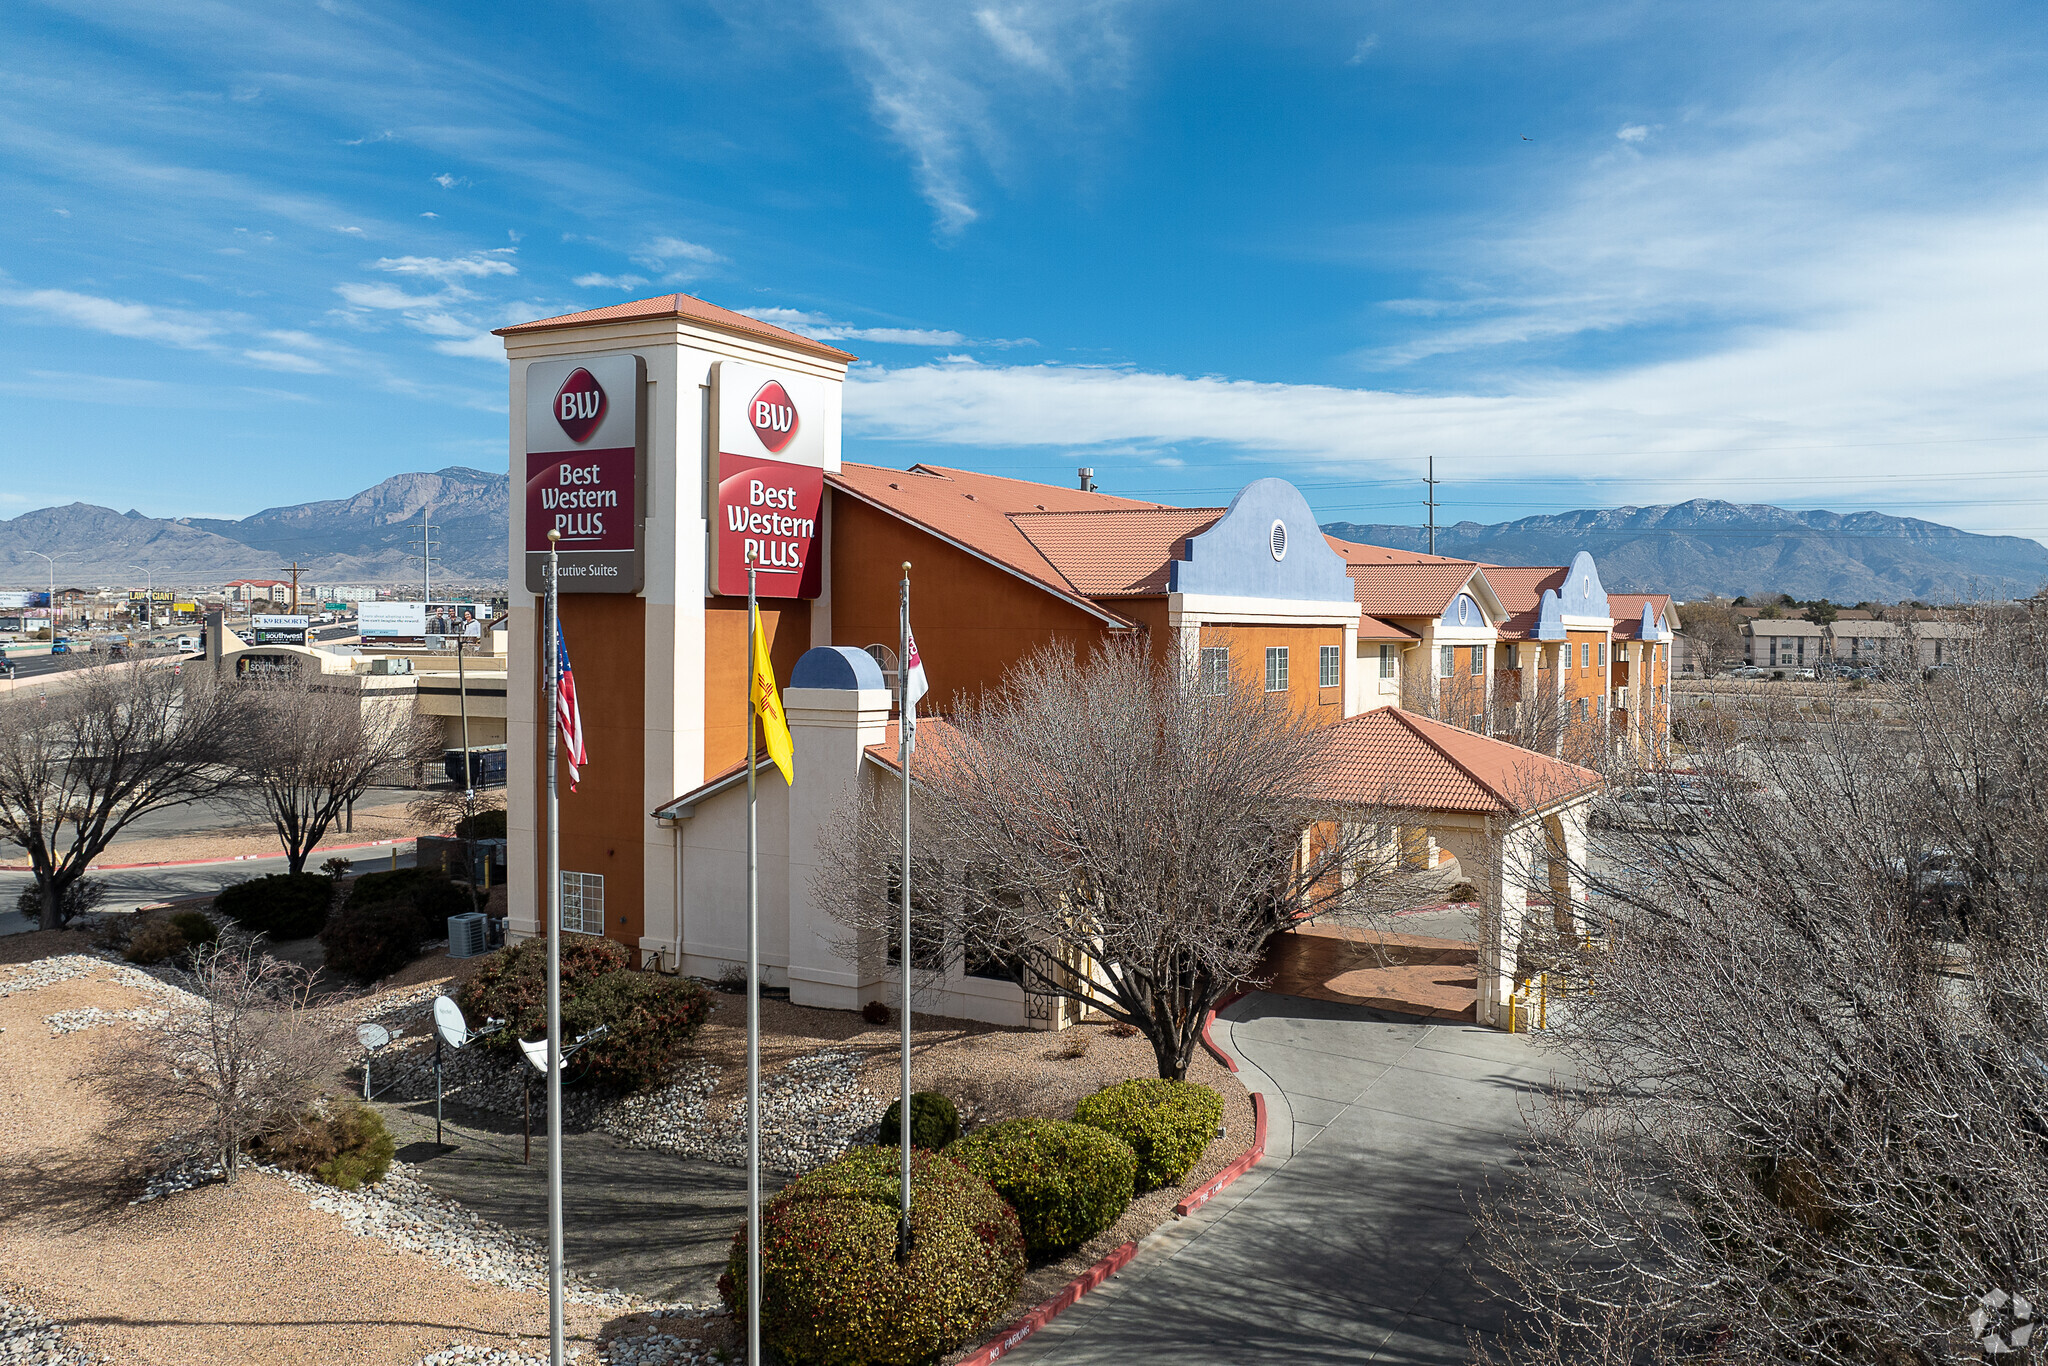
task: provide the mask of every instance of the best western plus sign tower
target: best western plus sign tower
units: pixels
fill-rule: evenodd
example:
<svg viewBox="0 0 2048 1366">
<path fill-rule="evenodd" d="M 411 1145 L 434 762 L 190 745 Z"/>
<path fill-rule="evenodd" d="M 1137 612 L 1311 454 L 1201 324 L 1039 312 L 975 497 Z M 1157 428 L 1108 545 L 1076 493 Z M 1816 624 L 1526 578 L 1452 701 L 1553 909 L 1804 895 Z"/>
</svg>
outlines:
<svg viewBox="0 0 2048 1366">
<path fill-rule="evenodd" d="M 563 774 L 561 847 L 567 930 L 606 935 L 676 965 L 681 927 L 659 909 L 680 905 L 678 840 L 653 814 L 658 805 L 732 765 L 745 751 L 745 571 L 750 550 L 781 679 L 810 644 L 830 644 L 828 529 L 821 506 L 825 473 L 841 468 L 841 388 L 851 355 L 687 296 L 676 295 L 501 329 L 510 363 L 510 467 L 516 502 L 509 550 L 512 583 L 507 799 L 513 849 L 543 849 L 545 732 L 537 730 L 543 658 L 536 635 L 550 528 L 561 531 L 561 621 L 577 684 L 590 759 L 572 795 Z M 540 867 L 520 857 L 508 868 L 510 929 L 516 938 L 540 932 Z"/>
</svg>

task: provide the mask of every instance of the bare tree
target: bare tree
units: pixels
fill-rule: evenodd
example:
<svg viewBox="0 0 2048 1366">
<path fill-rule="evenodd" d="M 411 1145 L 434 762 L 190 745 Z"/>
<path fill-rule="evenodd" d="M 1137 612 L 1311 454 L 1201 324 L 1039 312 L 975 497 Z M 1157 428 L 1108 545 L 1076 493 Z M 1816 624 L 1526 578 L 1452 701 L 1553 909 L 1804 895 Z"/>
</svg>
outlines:
<svg viewBox="0 0 2048 1366">
<path fill-rule="evenodd" d="M 43 696 L 19 690 L 0 697 L 0 833 L 25 850 L 42 896 L 42 926 L 59 929 L 70 920 L 78 900 L 66 893 L 128 824 L 149 812 L 218 794 L 233 781 L 232 759 L 243 727 L 231 692 L 206 673 L 130 664 L 86 666 L 64 677 Z"/>
<path fill-rule="evenodd" d="M 291 873 L 302 872 L 309 856 L 334 823 L 366 791 L 380 772 L 393 765 L 416 764 L 439 751 L 439 730 L 431 719 L 415 715 L 408 702 L 363 695 L 355 678 L 331 678 L 306 671 L 242 683 L 249 731 L 236 759 L 241 803 L 271 820 L 285 851 Z"/>
<path fill-rule="evenodd" d="M 1715 1361 L 1845 1363 L 1979 1362 L 1988 1355 L 1971 1312 L 2048 1291 L 2048 838 L 2048 622 L 2039 616 L 1993 622 L 1955 645 L 1955 673 L 1872 690 L 1821 709 L 1794 697 L 1745 725 L 1728 748 L 1690 754 L 1691 775 L 1642 775 L 1660 799 L 1638 804 L 1603 835 L 1587 875 L 1597 900 L 1593 943 L 1552 959 L 1551 1037 L 1581 1084 L 1535 1121 L 1529 1175 L 1487 1203 L 1484 1222 L 1491 1255 L 1527 1317 L 1501 1354 L 1537 1362 Z"/>
<path fill-rule="evenodd" d="M 1184 1077 L 1206 1013 L 1224 993 L 1253 982 L 1268 938 L 1321 916 L 1360 918 L 1418 900 L 1427 877 L 1403 867 L 1397 830 L 1419 819 L 1320 798 L 1324 741 L 1316 727 L 1242 677 L 1217 692 L 1177 661 L 1152 658 L 1142 643 L 1118 641 L 1080 659 L 1070 648 L 1048 647 L 1023 661 L 994 694 L 959 701 L 952 722 L 925 728 L 915 765 L 921 812 L 913 871 L 913 967 L 929 971 L 959 961 L 999 969 L 1030 993 L 1070 998 L 1147 1034 L 1162 1078 Z M 901 812 L 885 793 L 855 804 L 829 838 L 817 890 L 841 921 L 859 932 L 855 952 L 891 942 L 901 909 L 894 888 Z"/>
<path fill-rule="evenodd" d="M 123 1131 L 157 1134 L 221 1164 L 227 1180 L 234 1181 L 243 1148 L 251 1138 L 294 1120 L 338 1079 L 343 1055 L 338 1025 L 310 1007 L 314 975 L 307 969 L 261 954 L 252 944 L 201 946 L 191 966 L 197 1002 L 175 1005 L 161 1025 L 138 1028 L 101 1054 L 89 1078 L 114 1109 Z"/>
</svg>

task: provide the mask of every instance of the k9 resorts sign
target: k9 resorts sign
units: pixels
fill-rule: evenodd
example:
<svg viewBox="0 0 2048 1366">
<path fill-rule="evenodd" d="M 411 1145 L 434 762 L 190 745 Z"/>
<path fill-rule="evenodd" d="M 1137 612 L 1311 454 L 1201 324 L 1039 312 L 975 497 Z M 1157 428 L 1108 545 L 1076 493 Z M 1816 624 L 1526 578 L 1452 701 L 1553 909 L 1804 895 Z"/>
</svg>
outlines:
<svg viewBox="0 0 2048 1366">
<path fill-rule="evenodd" d="M 821 590 L 819 519 L 825 464 L 829 455 L 824 386 L 810 377 L 729 360 L 720 362 L 715 380 L 716 444 L 711 464 L 708 515 L 711 520 L 709 592 L 723 596 L 744 596 L 749 566 L 757 570 L 757 594 L 767 598 L 816 598 Z"/>
<path fill-rule="evenodd" d="M 526 585 L 534 593 L 544 592 L 550 530 L 559 531 L 560 590 L 564 592 L 634 593 L 641 589 L 645 475 L 645 363 L 638 355 L 608 355 L 579 360 L 533 362 L 526 369 Z"/>
</svg>

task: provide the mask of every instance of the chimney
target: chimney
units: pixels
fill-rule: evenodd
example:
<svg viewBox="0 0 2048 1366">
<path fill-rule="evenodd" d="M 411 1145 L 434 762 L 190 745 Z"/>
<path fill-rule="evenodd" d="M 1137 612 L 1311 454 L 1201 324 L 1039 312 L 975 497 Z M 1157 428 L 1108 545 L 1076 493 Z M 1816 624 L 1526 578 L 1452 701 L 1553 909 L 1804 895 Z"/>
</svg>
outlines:
<svg viewBox="0 0 2048 1366">
<path fill-rule="evenodd" d="M 1079 491 L 1089 492 L 1096 491 L 1096 486 L 1093 479 L 1094 471 L 1093 467 L 1078 467 Z"/>
</svg>

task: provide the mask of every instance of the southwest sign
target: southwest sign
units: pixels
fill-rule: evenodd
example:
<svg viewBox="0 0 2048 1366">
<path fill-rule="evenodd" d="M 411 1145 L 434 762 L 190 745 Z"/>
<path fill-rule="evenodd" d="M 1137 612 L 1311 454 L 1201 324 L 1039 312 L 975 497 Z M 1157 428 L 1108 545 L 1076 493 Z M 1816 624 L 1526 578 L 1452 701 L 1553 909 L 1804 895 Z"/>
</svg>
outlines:
<svg viewBox="0 0 2048 1366">
<path fill-rule="evenodd" d="M 640 356 L 627 354 L 530 363 L 526 369 L 525 542 L 527 589 L 544 593 L 550 530 L 559 531 L 560 592 L 635 593 L 642 587 L 646 472 L 645 362 Z"/>
</svg>

